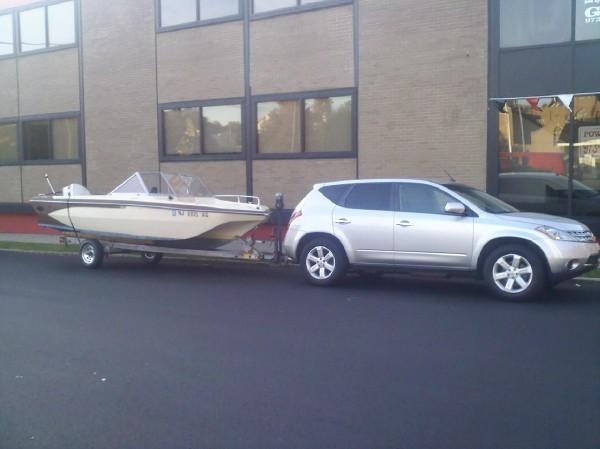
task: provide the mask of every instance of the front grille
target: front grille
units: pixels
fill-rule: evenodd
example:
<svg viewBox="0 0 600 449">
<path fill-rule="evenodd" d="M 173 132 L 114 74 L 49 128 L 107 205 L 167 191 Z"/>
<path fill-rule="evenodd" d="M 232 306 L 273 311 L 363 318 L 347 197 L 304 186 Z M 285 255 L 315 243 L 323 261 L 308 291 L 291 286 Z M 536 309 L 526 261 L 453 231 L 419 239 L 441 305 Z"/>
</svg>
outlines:
<svg viewBox="0 0 600 449">
<path fill-rule="evenodd" d="M 595 242 L 595 238 L 594 234 L 590 231 L 568 231 L 568 233 L 575 241 L 582 242 Z"/>
</svg>

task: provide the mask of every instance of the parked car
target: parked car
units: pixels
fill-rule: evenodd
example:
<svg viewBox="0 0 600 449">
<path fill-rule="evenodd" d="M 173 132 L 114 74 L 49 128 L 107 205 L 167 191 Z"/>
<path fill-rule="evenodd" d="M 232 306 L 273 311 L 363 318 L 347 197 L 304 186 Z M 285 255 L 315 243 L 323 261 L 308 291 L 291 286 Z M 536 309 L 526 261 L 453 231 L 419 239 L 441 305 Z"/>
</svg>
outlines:
<svg viewBox="0 0 600 449">
<path fill-rule="evenodd" d="M 384 179 L 380 180 L 356 180 L 316 184 L 294 210 L 284 242 L 284 253 L 299 264 L 307 280 L 315 285 L 330 285 L 339 281 L 349 268 L 366 269 L 399 269 L 411 272 L 426 270 L 474 274 L 483 279 L 492 291 L 502 298 L 512 300 L 525 300 L 540 294 L 545 287 L 579 275 L 597 266 L 599 249 L 594 236 L 585 225 L 570 219 L 535 213 L 520 213 L 517 209 L 486 193 L 459 183 L 442 184 L 423 180 L 405 179 Z"/>
<path fill-rule="evenodd" d="M 557 215 L 567 215 L 569 182 L 568 177 L 549 172 L 539 171 L 518 171 L 499 174 L 499 186 L 498 197 L 504 201 L 522 210 L 547 213 Z M 572 183 L 573 192 L 572 197 L 572 213 L 574 218 L 584 223 L 596 234 L 600 234 L 600 193 L 581 182 L 574 179 Z"/>
</svg>

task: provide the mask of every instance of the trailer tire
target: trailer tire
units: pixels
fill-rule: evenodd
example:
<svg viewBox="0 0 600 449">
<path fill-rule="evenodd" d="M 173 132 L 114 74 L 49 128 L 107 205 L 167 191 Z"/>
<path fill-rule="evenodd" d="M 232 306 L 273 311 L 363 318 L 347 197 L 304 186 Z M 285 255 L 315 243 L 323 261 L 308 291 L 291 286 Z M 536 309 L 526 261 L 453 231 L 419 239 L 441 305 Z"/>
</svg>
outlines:
<svg viewBox="0 0 600 449">
<path fill-rule="evenodd" d="M 99 268 L 102 265 L 104 257 L 104 248 L 100 242 L 96 240 L 86 240 L 81 244 L 80 251 L 80 259 L 84 267 L 91 269 Z"/>
<path fill-rule="evenodd" d="M 164 254 L 160 253 L 148 252 L 141 252 L 141 257 L 144 262 L 149 265 L 157 265 L 161 260 Z"/>
</svg>

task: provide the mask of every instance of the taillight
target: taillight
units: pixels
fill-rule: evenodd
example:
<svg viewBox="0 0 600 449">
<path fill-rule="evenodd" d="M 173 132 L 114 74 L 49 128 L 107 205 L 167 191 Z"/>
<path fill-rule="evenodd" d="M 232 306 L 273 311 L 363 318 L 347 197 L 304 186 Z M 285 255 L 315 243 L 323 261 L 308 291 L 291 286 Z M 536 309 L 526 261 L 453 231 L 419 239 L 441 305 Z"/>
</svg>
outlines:
<svg viewBox="0 0 600 449">
<path fill-rule="evenodd" d="M 302 210 L 300 209 L 298 210 L 294 210 L 294 211 L 291 216 L 288 224 L 291 225 L 293 221 L 301 216 L 302 216 Z"/>
</svg>

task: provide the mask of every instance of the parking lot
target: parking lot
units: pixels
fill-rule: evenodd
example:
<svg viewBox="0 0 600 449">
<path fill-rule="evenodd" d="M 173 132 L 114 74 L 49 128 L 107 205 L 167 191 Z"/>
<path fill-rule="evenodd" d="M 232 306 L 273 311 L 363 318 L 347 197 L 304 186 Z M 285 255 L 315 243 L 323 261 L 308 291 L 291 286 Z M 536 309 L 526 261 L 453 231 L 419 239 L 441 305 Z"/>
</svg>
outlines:
<svg viewBox="0 0 600 449">
<path fill-rule="evenodd" d="M 112 257 L 101 270 L 84 270 L 76 256 L 0 252 L 0 449 L 41 448 L 73 449 L 92 448 L 296 448 L 593 449 L 600 447 L 600 283 L 570 281 L 558 287 L 546 301 L 522 304 L 504 303 L 489 297 L 484 287 L 476 282 L 389 275 L 374 281 L 351 276 L 340 288 L 320 288 L 307 285 L 295 267 L 165 260 L 157 267 L 144 265 L 136 258 Z"/>
</svg>

